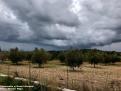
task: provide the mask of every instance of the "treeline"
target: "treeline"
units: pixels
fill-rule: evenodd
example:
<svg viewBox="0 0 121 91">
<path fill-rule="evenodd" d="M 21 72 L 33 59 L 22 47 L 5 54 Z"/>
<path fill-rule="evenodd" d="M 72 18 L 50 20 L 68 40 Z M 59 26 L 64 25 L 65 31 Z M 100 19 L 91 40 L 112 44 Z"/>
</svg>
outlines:
<svg viewBox="0 0 121 91">
<path fill-rule="evenodd" d="M 60 52 L 58 56 L 58 59 L 62 62 L 66 64 L 72 68 L 77 67 L 78 67 L 82 64 L 84 63 L 82 62 L 87 62 L 92 65 L 93 65 L 95 69 L 96 64 L 105 64 L 103 65 L 113 64 L 117 62 L 120 62 L 121 60 L 121 53 L 119 52 L 111 51 L 113 52 L 107 51 L 102 51 L 94 49 L 89 49 L 91 50 L 72 50 Z"/>
<path fill-rule="evenodd" d="M 75 67 L 80 67 L 81 64 L 83 64 L 83 62 L 88 62 L 88 63 L 93 65 L 95 68 L 96 64 L 103 64 L 107 65 L 109 64 L 113 64 L 117 62 L 120 62 L 121 58 L 121 53 L 119 52 L 111 51 L 113 52 L 106 51 L 102 51 L 94 49 L 88 49 L 78 50 L 73 49 L 62 51 L 45 51 L 44 49 L 40 49 L 36 48 L 32 51 L 24 51 L 20 50 L 17 48 L 13 48 L 8 51 L 2 51 L 0 48 L 0 59 L 2 62 L 6 60 L 10 60 L 11 62 L 15 64 L 20 64 L 18 63 L 24 60 L 30 61 L 30 62 L 38 64 L 39 67 L 41 67 L 41 65 L 47 63 L 47 61 L 52 60 L 59 59 L 60 61 L 61 62 L 72 68 L 74 70 Z"/>
<path fill-rule="evenodd" d="M 24 51 L 20 50 L 17 48 L 14 48 L 10 49 L 10 51 L 1 51 L 0 54 L 0 58 L 1 62 L 7 61 L 7 60 L 12 62 L 14 64 L 18 65 L 19 63 L 20 62 L 24 60 L 25 61 L 30 61 L 30 62 L 38 64 L 39 67 L 42 67 L 40 66 L 48 61 L 46 60 L 50 60 L 49 57 L 50 59 L 50 54 L 46 51 L 44 49 L 40 49 L 36 48 L 32 51 Z"/>
</svg>

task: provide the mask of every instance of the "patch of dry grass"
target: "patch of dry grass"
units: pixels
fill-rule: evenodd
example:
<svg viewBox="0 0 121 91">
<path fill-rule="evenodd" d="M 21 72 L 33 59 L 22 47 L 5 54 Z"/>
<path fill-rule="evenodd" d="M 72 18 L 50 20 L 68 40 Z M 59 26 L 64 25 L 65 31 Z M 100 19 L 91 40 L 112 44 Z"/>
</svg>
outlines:
<svg viewBox="0 0 121 91">
<path fill-rule="evenodd" d="M 36 65 L 31 65 L 31 79 L 36 80 L 38 80 L 49 85 L 62 87 L 66 87 L 68 83 L 68 86 L 69 88 L 74 89 L 81 89 L 81 91 L 83 86 L 83 89 L 88 87 L 90 90 L 88 91 L 104 91 L 103 89 L 110 89 L 113 91 L 121 91 L 121 66 L 119 66 L 121 63 L 119 63 L 116 65 L 112 65 L 108 66 L 98 65 L 97 68 L 92 68 L 94 67 L 88 64 L 85 64 L 80 67 L 82 68 L 76 69 L 78 70 L 74 72 L 70 71 L 69 70 L 68 77 L 68 82 L 67 81 L 67 67 L 63 65 L 56 61 L 52 61 L 45 65 L 44 64 L 44 68 L 35 68 Z M 14 74 L 17 70 L 19 76 L 22 77 L 29 78 L 29 67 L 26 62 L 26 65 L 17 65 L 19 66 L 14 65 L 4 64 L 0 64 L 0 72 L 3 73 L 8 74 L 8 67 L 9 69 L 9 74 L 14 75 Z M 107 91 L 109 90 L 105 90 Z"/>
</svg>

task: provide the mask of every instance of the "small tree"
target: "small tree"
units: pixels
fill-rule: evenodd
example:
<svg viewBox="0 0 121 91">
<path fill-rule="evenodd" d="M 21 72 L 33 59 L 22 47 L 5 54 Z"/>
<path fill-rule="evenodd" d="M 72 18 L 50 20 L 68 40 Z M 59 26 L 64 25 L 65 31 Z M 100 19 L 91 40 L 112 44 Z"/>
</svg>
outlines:
<svg viewBox="0 0 121 91">
<path fill-rule="evenodd" d="M 58 55 L 58 59 L 59 59 L 61 63 L 65 63 L 65 58 L 66 60 L 65 53 L 61 52 L 63 53 L 61 53 Z"/>
<path fill-rule="evenodd" d="M 23 60 L 23 57 L 21 53 L 18 48 L 14 48 L 16 49 L 11 49 L 9 55 L 9 59 L 13 62 L 11 63 L 19 64 L 17 63 Z"/>
<path fill-rule="evenodd" d="M 6 54 L 2 52 L 1 54 L 0 52 L 0 61 L 2 61 L 2 62 L 6 60 L 7 59 L 7 55 Z"/>
<path fill-rule="evenodd" d="M 44 52 L 44 49 L 40 49 L 40 50 L 36 48 L 34 51 L 34 52 L 31 59 L 33 63 L 37 63 L 40 68 L 41 66 L 41 65 L 47 62 L 48 58 L 48 54 L 45 50 Z"/>
<path fill-rule="evenodd" d="M 81 54 L 80 55 L 79 51 L 75 50 L 70 50 L 72 51 L 68 51 L 66 55 L 66 64 L 72 68 L 74 70 L 75 67 L 80 67 L 80 66 L 83 62 L 83 60 Z"/>
<path fill-rule="evenodd" d="M 24 55 L 24 59 L 28 61 L 30 61 L 32 57 L 32 52 L 25 52 Z"/>
<path fill-rule="evenodd" d="M 103 63 L 106 65 L 111 63 L 112 57 L 110 54 L 104 54 L 103 59 Z"/>
<path fill-rule="evenodd" d="M 116 55 L 112 55 L 111 63 L 121 62 L 120 61 L 120 57 L 119 57 Z"/>
<path fill-rule="evenodd" d="M 96 51 L 98 50 L 92 50 L 90 54 L 90 61 L 89 61 L 91 64 L 92 66 L 93 64 L 95 69 L 96 65 L 102 61 L 102 54 L 98 52 Z"/>
<path fill-rule="evenodd" d="M 96 56 L 92 56 L 90 60 L 90 63 L 94 65 L 94 69 L 96 67 L 96 63 L 97 65 L 99 61 L 98 58 L 98 56 L 94 55 Z"/>
</svg>

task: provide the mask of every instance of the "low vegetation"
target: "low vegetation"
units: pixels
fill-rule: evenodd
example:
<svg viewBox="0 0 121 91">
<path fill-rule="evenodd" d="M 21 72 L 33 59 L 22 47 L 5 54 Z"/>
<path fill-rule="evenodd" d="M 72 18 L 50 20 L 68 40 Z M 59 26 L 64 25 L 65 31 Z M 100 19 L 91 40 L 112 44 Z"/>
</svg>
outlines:
<svg viewBox="0 0 121 91">
<path fill-rule="evenodd" d="M 73 89 L 79 90 L 83 88 L 84 90 L 82 91 L 121 91 L 120 86 L 121 88 L 121 79 L 119 71 L 121 70 L 120 64 L 121 66 L 121 54 L 120 52 L 110 51 L 111 52 L 106 51 L 102 51 L 94 49 L 88 50 L 90 49 L 76 50 L 72 49 L 63 51 L 46 51 L 43 49 L 34 48 L 36 49 L 32 51 L 24 51 L 20 50 L 17 48 L 13 49 L 9 50 L 11 51 L 1 51 L 0 54 L 0 60 L 2 60 L 2 64 L 0 64 L 0 69 L 1 73 L 9 74 L 10 75 L 14 75 L 16 74 L 21 77 L 28 78 L 32 80 L 38 80 L 45 83 L 45 81 L 47 85 L 51 85 L 57 87 L 62 87 L 60 88 L 67 87 Z"/>
</svg>

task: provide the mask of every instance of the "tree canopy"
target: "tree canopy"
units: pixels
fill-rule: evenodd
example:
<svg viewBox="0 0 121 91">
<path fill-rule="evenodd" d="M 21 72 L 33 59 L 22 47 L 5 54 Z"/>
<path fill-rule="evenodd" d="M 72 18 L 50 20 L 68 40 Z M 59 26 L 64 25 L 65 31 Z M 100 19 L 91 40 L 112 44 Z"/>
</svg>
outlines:
<svg viewBox="0 0 121 91">
<path fill-rule="evenodd" d="M 18 62 L 22 61 L 23 60 L 23 56 L 21 52 L 21 50 L 20 52 L 18 48 L 14 48 L 16 49 L 11 49 L 9 53 L 9 58 L 13 63 L 18 64 Z"/>
<path fill-rule="evenodd" d="M 49 55 L 44 49 L 35 49 L 34 51 L 31 59 L 33 63 L 37 63 L 40 68 L 41 66 L 41 65 L 47 62 Z"/>
</svg>

